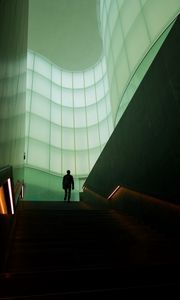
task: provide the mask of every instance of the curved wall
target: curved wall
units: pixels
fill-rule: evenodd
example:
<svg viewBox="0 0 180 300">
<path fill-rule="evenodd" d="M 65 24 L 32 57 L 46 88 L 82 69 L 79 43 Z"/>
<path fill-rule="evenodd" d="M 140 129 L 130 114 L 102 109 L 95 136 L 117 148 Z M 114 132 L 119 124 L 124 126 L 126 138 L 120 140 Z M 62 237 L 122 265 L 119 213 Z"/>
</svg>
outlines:
<svg viewBox="0 0 180 300">
<path fill-rule="evenodd" d="M 28 62 L 26 122 L 26 145 L 25 178 L 27 168 L 31 168 L 32 172 L 28 170 L 28 177 L 32 184 L 42 181 L 42 186 L 48 186 L 53 179 L 41 180 L 38 174 L 35 179 L 34 174 L 35 170 L 44 172 L 45 177 L 51 175 L 56 176 L 56 190 L 59 181 L 58 176 L 62 176 L 69 168 L 78 181 L 87 177 L 111 134 L 114 127 L 112 123 L 117 124 L 130 102 L 134 94 L 163 43 L 180 9 L 180 4 L 178 0 L 135 0 L 131 1 L 123 0 L 100 0 L 98 7 L 99 24 L 103 43 L 103 57 L 96 65 L 89 69 L 81 72 L 72 72 L 61 69 L 36 53 L 29 51 Z"/>
<path fill-rule="evenodd" d="M 28 56 L 27 89 L 26 114 L 26 165 L 53 173 L 64 174 L 68 168 L 75 176 L 80 177 L 87 176 L 90 171 L 108 139 L 112 131 L 112 122 L 106 66 L 104 58 L 101 59 L 98 64 L 89 69 L 82 72 L 72 72 L 61 69 L 36 53 L 29 51 Z"/>
<path fill-rule="evenodd" d="M 116 125 L 123 114 L 144 76 L 166 37 L 168 32 L 159 39 L 160 36 L 176 17 L 180 10 L 180 4 L 179 0 L 135 0 L 131 1 L 125 0 L 99 0 L 98 10 L 99 20 L 99 25 L 103 41 L 104 50 L 107 63 L 107 70 L 110 89 L 110 96 L 112 108 L 113 120 Z M 157 40 L 156 47 L 151 48 Z"/>
<path fill-rule="evenodd" d="M 84 186 L 107 199 L 117 187 L 120 187 L 169 201 L 180 205 L 179 196 L 180 142 L 179 143 L 180 121 L 180 90 L 179 86 L 180 70 L 180 18 L 178 17 L 161 48 L 144 77 L 133 98 L 112 134 L 95 165 L 89 175 Z M 126 199 L 116 197 L 114 203 L 114 207 L 121 207 L 132 204 L 131 201 L 135 203 L 134 208 L 140 211 L 142 207 L 132 198 L 127 204 Z M 87 193 L 87 201 L 89 201 L 89 196 Z M 103 176 L 103 174 L 108 174 L 108 176 Z"/>
</svg>

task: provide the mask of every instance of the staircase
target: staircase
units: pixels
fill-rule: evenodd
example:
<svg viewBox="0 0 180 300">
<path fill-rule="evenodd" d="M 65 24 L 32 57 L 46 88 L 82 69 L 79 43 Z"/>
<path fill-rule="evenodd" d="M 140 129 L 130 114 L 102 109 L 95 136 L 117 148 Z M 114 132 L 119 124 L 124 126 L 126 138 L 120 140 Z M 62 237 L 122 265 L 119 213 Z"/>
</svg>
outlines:
<svg viewBox="0 0 180 300">
<path fill-rule="evenodd" d="M 73 202 L 69 203 L 59 202 L 34 202 L 21 200 L 17 207 L 9 249 L 4 268 L 0 276 L 0 299 L 71 299 L 76 296 L 81 299 L 92 299 L 93 296 L 114 297 L 118 295 L 125 295 L 132 296 L 146 293 L 154 295 L 157 291 L 164 295 L 173 291 L 179 290 L 180 276 L 175 273 L 179 271 L 180 264 L 179 255 L 180 245 L 179 240 L 175 240 L 165 234 L 158 232 L 150 226 L 140 224 L 132 217 L 120 210 L 106 209 L 93 209 L 83 202 Z"/>
</svg>

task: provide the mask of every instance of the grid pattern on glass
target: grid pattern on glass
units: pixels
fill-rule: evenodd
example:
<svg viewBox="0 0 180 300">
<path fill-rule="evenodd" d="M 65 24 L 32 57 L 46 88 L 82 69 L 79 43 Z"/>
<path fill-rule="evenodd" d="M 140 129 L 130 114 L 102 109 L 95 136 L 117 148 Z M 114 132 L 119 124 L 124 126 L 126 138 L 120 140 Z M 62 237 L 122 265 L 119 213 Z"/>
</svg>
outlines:
<svg viewBox="0 0 180 300">
<path fill-rule="evenodd" d="M 103 56 L 96 65 L 89 69 L 81 72 L 73 72 L 61 69 L 33 51 L 29 51 L 27 63 L 28 72 L 27 77 L 27 105 L 26 116 L 27 114 L 26 135 L 27 162 L 30 166 L 53 172 L 63 174 L 66 169 L 72 169 L 75 176 L 86 176 L 93 166 L 93 161 L 90 157 L 91 150 L 98 156 L 102 148 L 107 141 L 111 133 L 110 129 L 107 125 L 111 116 L 111 110 L 107 109 L 110 103 L 108 95 L 109 90 L 106 69 L 106 63 Z M 55 156 L 57 158 L 58 168 L 55 162 Z M 38 156 L 40 156 L 42 150 L 42 157 L 38 160 Z"/>
<path fill-rule="evenodd" d="M 131 1 L 123 0 L 100 0 L 99 11 L 99 20 L 104 49 L 105 56 L 107 64 L 107 72 L 109 81 L 112 112 L 112 116 L 114 120 L 120 103 L 123 106 L 124 93 L 128 87 L 131 80 L 137 71 L 138 67 L 145 58 L 150 49 L 170 24 L 177 16 L 180 10 L 180 1 L 176 0 L 168 1 L 170 0 L 135 0 Z M 145 68 L 144 74 L 148 71 Z"/>
</svg>

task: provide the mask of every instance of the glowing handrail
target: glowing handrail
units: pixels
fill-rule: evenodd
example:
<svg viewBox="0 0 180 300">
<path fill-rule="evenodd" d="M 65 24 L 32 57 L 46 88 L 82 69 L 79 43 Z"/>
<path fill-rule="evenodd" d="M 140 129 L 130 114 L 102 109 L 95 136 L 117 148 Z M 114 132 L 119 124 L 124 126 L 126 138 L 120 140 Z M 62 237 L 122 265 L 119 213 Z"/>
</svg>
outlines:
<svg viewBox="0 0 180 300">
<path fill-rule="evenodd" d="M 119 184 L 108 197 L 107 199 L 109 200 L 116 192 L 120 187 Z"/>
<path fill-rule="evenodd" d="M 13 199 L 12 190 L 11 183 L 11 179 L 9 178 L 7 179 L 8 183 L 8 187 L 9 193 L 10 202 L 11 210 L 12 214 L 14 214 L 14 210 Z"/>
<path fill-rule="evenodd" d="M 12 189 L 13 179 L 12 166 L 8 165 L 1 168 L 0 169 L 0 178 L 1 194 L 0 205 L 2 214 L 13 214 L 15 213 L 14 190 Z"/>
</svg>

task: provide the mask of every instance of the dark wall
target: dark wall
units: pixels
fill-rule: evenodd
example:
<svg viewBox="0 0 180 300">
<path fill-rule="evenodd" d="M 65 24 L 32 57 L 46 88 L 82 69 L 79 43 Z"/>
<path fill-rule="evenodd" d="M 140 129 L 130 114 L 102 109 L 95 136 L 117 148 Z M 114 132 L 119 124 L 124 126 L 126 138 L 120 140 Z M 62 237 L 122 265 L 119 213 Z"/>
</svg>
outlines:
<svg viewBox="0 0 180 300">
<path fill-rule="evenodd" d="M 174 202 L 180 200 L 180 100 L 180 60 L 179 56 L 180 50 L 180 20 L 178 19 L 174 25 L 134 96 L 126 111 L 116 127 L 111 137 L 85 183 L 86 186 L 102 196 L 107 197 L 114 189 L 118 185 L 126 187 L 130 189 Z"/>
<path fill-rule="evenodd" d="M 25 110 L 26 88 L 27 50 L 27 37 L 28 15 L 28 0 L 0 0 L 0 166 L 13 165 L 15 172 L 16 170 L 17 177 L 22 177 L 22 172 L 18 172 L 23 170 L 23 159 L 25 136 Z"/>
</svg>

